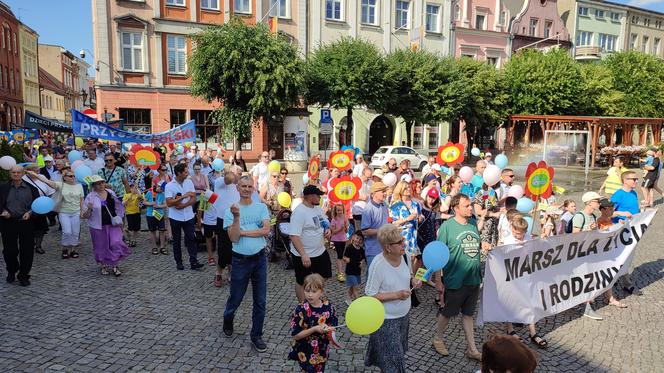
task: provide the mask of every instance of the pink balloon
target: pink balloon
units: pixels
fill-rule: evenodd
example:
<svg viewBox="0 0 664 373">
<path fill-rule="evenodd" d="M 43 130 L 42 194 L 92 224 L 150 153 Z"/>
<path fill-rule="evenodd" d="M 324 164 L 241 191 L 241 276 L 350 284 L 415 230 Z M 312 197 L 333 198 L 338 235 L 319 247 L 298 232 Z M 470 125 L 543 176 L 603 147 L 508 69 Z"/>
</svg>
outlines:
<svg viewBox="0 0 664 373">
<path fill-rule="evenodd" d="M 81 159 L 75 161 L 71 164 L 71 168 L 73 172 L 74 171 L 80 166 L 84 165 L 84 164 L 83 160 L 79 160 Z"/>
<path fill-rule="evenodd" d="M 458 175 L 464 183 L 469 183 L 471 180 L 474 174 L 472 168 L 471 168 L 467 166 L 463 166 L 459 171 Z"/>
<path fill-rule="evenodd" d="M 522 198 L 525 192 L 522 186 L 518 185 L 514 185 L 512 186 L 511 186 L 507 194 L 507 196 L 513 197 L 517 199 Z"/>
<path fill-rule="evenodd" d="M 483 173 L 484 183 L 488 185 L 489 186 L 493 186 L 499 182 L 501 178 L 501 170 L 498 166 L 494 165 L 488 165 L 484 171 Z"/>
<path fill-rule="evenodd" d="M 395 185 L 397 181 L 397 178 L 395 174 L 393 173 L 386 173 L 383 178 L 383 182 L 386 186 L 391 187 Z"/>
</svg>

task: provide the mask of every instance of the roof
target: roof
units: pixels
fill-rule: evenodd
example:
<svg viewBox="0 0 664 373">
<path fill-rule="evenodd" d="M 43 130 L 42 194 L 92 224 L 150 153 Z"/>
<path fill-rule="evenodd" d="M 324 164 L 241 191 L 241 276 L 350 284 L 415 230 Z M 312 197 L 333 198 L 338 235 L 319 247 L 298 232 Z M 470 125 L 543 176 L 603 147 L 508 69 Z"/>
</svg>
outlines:
<svg viewBox="0 0 664 373">
<path fill-rule="evenodd" d="M 39 81 L 40 87 L 50 90 L 56 93 L 64 96 L 65 92 L 64 88 L 62 84 L 59 80 L 42 68 L 40 66 L 39 71 Z"/>
<path fill-rule="evenodd" d="M 653 118 L 631 117 L 616 117 L 594 116 L 582 116 L 560 115 L 530 115 L 527 114 L 523 115 L 510 115 L 509 119 L 515 121 L 538 120 L 544 120 L 548 122 L 589 122 L 601 124 L 664 124 L 664 118 Z"/>
</svg>

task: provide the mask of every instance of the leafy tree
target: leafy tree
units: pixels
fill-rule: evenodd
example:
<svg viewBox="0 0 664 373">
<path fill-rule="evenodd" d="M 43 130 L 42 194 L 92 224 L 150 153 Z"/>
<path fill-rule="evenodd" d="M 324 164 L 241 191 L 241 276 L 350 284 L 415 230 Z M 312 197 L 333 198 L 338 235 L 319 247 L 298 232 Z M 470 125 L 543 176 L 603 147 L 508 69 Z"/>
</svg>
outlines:
<svg viewBox="0 0 664 373">
<path fill-rule="evenodd" d="M 582 115 L 601 116 L 624 116 L 624 94 L 616 89 L 615 89 L 613 76 L 608 68 L 602 64 L 591 64 L 581 64 L 582 87 L 583 91 L 580 97 L 580 102 L 578 114 Z"/>
<path fill-rule="evenodd" d="M 4 140 L 0 140 L 0 157 L 8 155 L 13 157 L 16 161 L 16 163 L 20 163 L 24 162 L 22 145 L 18 144 L 11 144 Z M 9 171 L 0 168 L 0 182 L 8 181 L 10 178 Z"/>
<path fill-rule="evenodd" d="M 576 112 L 579 98 L 583 90 L 579 65 L 562 49 L 553 50 L 545 53 L 530 49 L 525 49 L 516 54 L 505 66 L 505 75 L 510 101 L 511 112 L 515 114 L 546 114 L 559 115 L 572 114 Z"/>
<path fill-rule="evenodd" d="M 384 59 L 374 44 L 364 40 L 345 37 L 317 49 L 308 59 L 305 71 L 306 101 L 310 104 L 317 103 L 324 106 L 330 106 L 336 109 L 346 108 L 348 125 L 352 125 L 352 109 L 361 106 L 376 110 L 380 109 L 389 98 L 392 91 L 385 79 L 386 67 Z"/>
<path fill-rule="evenodd" d="M 664 67 L 657 57 L 639 52 L 630 51 L 626 52 L 613 53 L 606 59 L 605 64 L 613 78 L 614 88 L 624 94 L 624 100 L 623 111 L 626 116 L 639 117 L 664 117 L 664 98 L 661 93 L 664 89 Z"/>
<path fill-rule="evenodd" d="M 279 114 L 296 102 L 302 87 L 304 65 L 295 47 L 278 34 L 271 34 L 266 25 L 248 26 L 238 18 L 233 18 L 230 22 L 220 26 L 213 26 L 192 37 L 195 43 L 194 51 L 189 61 L 190 73 L 192 78 L 191 93 L 210 102 L 215 101 L 223 103 L 223 107 L 217 108 L 212 116 L 222 123 L 222 137 L 226 140 L 233 139 L 237 148 L 238 141 L 250 138 L 251 132 L 251 123 L 256 124 L 259 118 Z"/>
</svg>

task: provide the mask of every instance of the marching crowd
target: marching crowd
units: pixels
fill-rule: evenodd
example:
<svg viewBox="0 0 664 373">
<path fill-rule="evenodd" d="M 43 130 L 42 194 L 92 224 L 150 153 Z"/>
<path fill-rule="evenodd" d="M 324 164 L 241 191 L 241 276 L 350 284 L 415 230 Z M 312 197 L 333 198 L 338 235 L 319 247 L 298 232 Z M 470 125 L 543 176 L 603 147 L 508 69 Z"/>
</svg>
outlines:
<svg viewBox="0 0 664 373">
<path fill-rule="evenodd" d="M 213 285 L 220 288 L 228 282 L 230 289 L 223 316 L 223 333 L 230 337 L 234 332 L 234 316 L 251 282 L 253 302 L 251 341 L 257 352 L 267 350 L 262 328 L 266 314 L 268 260 L 281 260 L 295 275 L 294 292 L 298 302 L 290 318 L 293 347 L 289 356 L 306 372 L 323 372 L 338 323 L 337 309 L 325 295 L 325 281 L 334 277 L 347 287 L 347 304 L 366 293 L 384 303 L 385 321 L 369 338 L 364 364 L 378 367 L 385 372 L 405 372 L 405 354 L 408 349 L 409 312 L 421 302 L 417 296 L 423 281 L 434 287 L 439 310 L 432 345 L 442 357 L 450 354 L 443 337 L 451 319 L 460 314 L 468 358 L 482 361 L 482 371 L 530 372 L 537 366 L 534 354 L 512 324 L 505 324 L 506 335 L 492 337 L 478 350 L 473 325 L 482 282 L 481 258 L 495 247 L 542 237 L 608 228 L 653 205 L 653 192 L 658 190 L 661 150 L 653 151 L 644 165 L 642 202 L 637 198 L 638 173 L 625 168 L 620 158 L 616 158 L 601 189 L 584 193 L 579 204 L 572 200 L 557 201 L 555 195 L 526 210 L 517 204 L 524 189 L 514 183 L 514 170 L 504 167 L 497 184 L 487 186 L 482 173 L 492 161 L 490 153 L 476 162 L 474 172 L 442 167 L 431 157 L 418 179 L 407 161 L 389 160 L 383 167 L 372 170 L 360 153 L 349 170 L 323 169 L 316 180 L 305 177 L 303 189 L 296 190 L 289 179 L 287 169 L 276 163 L 269 152 L 264 152 L 256 165 L 249 170 L 239 150 L 218 167 L 222 152 L 199 151 L 193 146 L 184 152 L 155 146 L 162 159 L 157 170 L 130 164 L 127 150 L 90 139 L 86 142 L 83 163 L 94 172 L 84 183 L 77 181 L 73 164 L 67 164 L 67 145 L 59 143 L 45 144 L 37 150 L 26 148 L 24 166 L 16 165 L 10 171 L 10 181 L 0 186 L 0 212 L 3 254 L 7 270 L 7 282 L 28 286 L 34 253 L 44 254 L 43 238 L 48 230 L 61 230 L 61 258 L 79 258 L 82 218 L 87 222 L 94 256 L 102 275 L 121 276 L 120 265 L 140 239 L 144 220 L 152 241 L 151 255 L 169 255 L 169 242 L 177 270 L 185 270 L 182 254 L 183 237 L 191 271 L 215 266 Z M 423 264 L 422 255 L 429 242 L 442 241 L 449 249 L 449 260 L 443 270 L 422 281 L 413 276 Z M 345 174 L 362 180 L 356 201 L 335 204 L 327 197 L 333 188 L 331 181 Z M 41 196 L 50 196 L 56 204 L 53 212 L 42 215 L 32 212 L 31 203 Z M 528 326 L 528 339 L 535 348 L 546 348 L 548 343 L 533 324 Z M 619 286 L 630 294 L 642 294 L 627 275 L 620 279 Z M 610 289 L 605 295 L 609 306 L 626 307 Z M 583 315 L 600 321 L 602 317 L 588 301 Z M 207 263 L 198 262 L 199 241 L 205 241 Z"/>
</svg>

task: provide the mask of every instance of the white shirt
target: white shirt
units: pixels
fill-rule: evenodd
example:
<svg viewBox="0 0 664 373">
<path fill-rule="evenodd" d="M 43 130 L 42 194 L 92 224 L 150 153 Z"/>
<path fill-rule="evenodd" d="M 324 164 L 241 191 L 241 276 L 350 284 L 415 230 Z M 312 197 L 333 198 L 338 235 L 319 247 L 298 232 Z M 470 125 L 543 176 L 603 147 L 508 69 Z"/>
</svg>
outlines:
<svg viewBox="0 0 664 373">
<path fill-rule="evenodd" d="M 99 170 L 105 167 L 104 161 L 102 157 L 98 157 L 94 160 L 93 160 L 89 158 L 84 160 L 84 164 L 89 167 L 92 171 L 93 175 L 97 174 Z"/>
<path fill-rule="evenodd" d="M 399 266 L 394 268 L 384 257 L 382 252 L 374 258 L 369 267 L 368 277 L 365 289 L 366 296 L 374 296 L 379 293 L 393 292 L 410 289 L 410 272 L 407 263 L 402 259 Z M 402 299 L 383 302 L 386 319 L 396 319 L 407 315 L 411 306 L 411 298 Z"/>
<path fill-rule="evenodd" d="M 422 168 L 421 173 L 422 177 L 426 176 L 427 174 L 431 172 L 431 165 L 428 163 Z"/>
<path fill-rule="evenodd" d="M 268 170 L 268 166 L 265 162 L 260 162 L 254 166 L 251 173 L 253 177 L 258 177 L 258 184 L 257 186 L 259 187 L 267 183 L 268 181 L 269 174 Z"/>
<path fill-rule="evenodd" d="M 223 177 L 220 177 L 215 180 L 214 188 L 214 192 L 218 195 L 218 197 L 214 204 L 215 208 L 218 215 L 218 218 L 223 219 L 225 213 L 233 204 L 237 204 L 240 199 L 239 193 L 235 184 L 226 185 Z"/>
<path fill-rule="evenodd" d="M 310 257 L 317 257 L 321 255 L 325 252 L 324 235 L 324 230 L 322 224 L 325 221 L 329 227 L 329 223 L 322 210 L 318 205 L 310 208 L 301 203 L 292 213 L 290 221 L 290 235 L 299 236 L 305 253 Z M 299 257 L 300 255 L 291 241 L 290 246 L 292 254 Z"/>
<path fill-rule="evenodd" d="M 503 243 L 504 245 L 515 244 L 522 244 L 527 241 L 532 239 L 532 236 L 528 233 L 525 234 L 523 240 L 517 240 L 510 232 L 510 236 L 506 238 L 504 242 Z"/>
<path fill-rule="evenodd" d="M 168 183 L 165 190 L 165 198 L 175 198 L 179 192 L 182 196 L 183 195 L 189 192 L 196 192 L 192 181 L 188 178 L 183 181 L 182 185 L 175 180 L 175 179 Z M 188 221 L 194 218 L 193 206 L 189 206 L 182 209 L 178 209 L 174 207 L 168 207 L 168 218 L 178 221 Z M 180 203 L 188 203 L 191 198 L 183 198 Z"/>
<path fill-rule="evenodd" d="M 55 189 L 51 188 L 50 186 L 38 179 L 33 179 L 35 180 L 30 179 L 27 175 L 22 176 L 22 180 L 29 184 L 30 184 L 36 188 L 41 196 L 50 196 L 54 194 L 55 193 Z"/>
<path fill-rule="evenodd" d="M 352 174 L 357 177 L 361 176 L 365 168 L 364 163 L 359 163 L 354 166 Z"/>
</svg>

